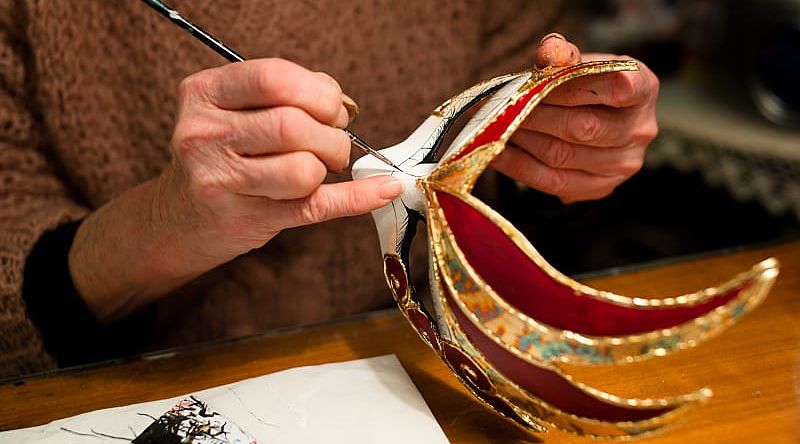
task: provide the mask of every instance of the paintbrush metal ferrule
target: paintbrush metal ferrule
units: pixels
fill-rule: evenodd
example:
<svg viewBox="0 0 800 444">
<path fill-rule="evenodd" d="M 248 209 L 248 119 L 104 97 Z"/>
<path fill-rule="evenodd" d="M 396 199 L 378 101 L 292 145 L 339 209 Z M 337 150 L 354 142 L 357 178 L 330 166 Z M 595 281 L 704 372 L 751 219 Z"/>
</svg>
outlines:
<svg viewBox="0 0 800 444">
<path fill-rule="evenodd" d="M 386 164 L 402 172 L 402 170 L 389 159 L 373 148 L 359 137 L 353 133 L 346 129 L 344 131 L 349 137 L 354 145 Z"/>
</svg>

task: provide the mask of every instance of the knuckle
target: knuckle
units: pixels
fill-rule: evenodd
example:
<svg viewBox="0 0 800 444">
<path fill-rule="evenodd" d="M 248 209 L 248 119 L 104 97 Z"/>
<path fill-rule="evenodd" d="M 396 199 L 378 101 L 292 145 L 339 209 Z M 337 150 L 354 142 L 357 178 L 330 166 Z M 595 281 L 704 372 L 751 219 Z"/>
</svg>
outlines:
<svg viewBox="0 0 800 444">
<path fill-rule="evenodd" d="M 193 74 L 181 80 L 178 86 L 177 93 L 179 101 L 183 102 L 195 96 L 195 92 L 200 88 L 197 86 L 200 81 L 198 80 L 199 74 Z"/>
<path fill-rule="evenodd" d="M 640 125 L 636 134 L 634 138 L 646 144 L 648 144 L 656 138 L 658 134 L 659 130 L 656 118 L 652 115 L 644 124 Z"/>
<path fill-rule="evenodd" d="M 553 168 L 568 168 L 572 163 L 575 156 L 575 152 L 572 146 L 566 142 L 560 139 L 556 139 L 551 142 L 549 148 L 545 152 L 544 159 L 542 159 L 545 164 Z"/>
<path fill-rule="evenodd" d="M 631 176 L 635 174 L 641 170 L 643 166 L 643 157 L 638 155 L 637 155 L 625 160 L 621 163 L 618 169 L 623 175 L 626 178 Z"/>
<path fill-rule="evenodd" d="M 557 196 L 567 196 L 568 178 L 564 172 L 557 170 L 551 170 L 547 175 L 547 179 L 545 180 L 544 191 Z"/>
<path fill-rule="evenodd" d="M 292 160 L 287 167 L 288 176 L 287 178 L 288 186 L 293 189 L 300 195 L 307 196 L 319 187 L 325 178 L 325 169 L 312 153 L 305 152 L 296 152 L 291 158 Z"/>
<path fill-rule="evenodd" d="M 197 142 L 194 129 L 193 130 L 193 125 L 183 120 L 179 120 L 174 128 L 172 138 L 171 144 L 176 155 L 180 157 L 190 154 Z"/>
<path fill-rule="evenodd" d="M 179 102 L 185 102 L 204 97 L 206 96 L 211 86 L 211 78 L 212 76 L 208 70 L 204 70 L 193 74 L 186 77 L 179 82 L 177 93 Z"/>
<path fill-rule="evenodd" d="M 624 107 L 632 105 L 636 99 L 637 90 L 634 75 L 630 75 L 630 73 L 617 73 L 610 84 L 610 89 L 609 93 L 610 101 L 613 106 Z"/>
<path fill-rule="evenodd" d="M 280 100 L 280 94 L 281 88 L 277 88 L 274 80 L 280 76 L 278 76 L 270 70 L 268 64 L 261 64 L 254 68 L 253 77 L 254 75 L 253 86 L 257 94 L 270 100 L 276 102 Z"/>
<path fill-rule="evenodd" d="M 601 123 L 599 117 L 590 109 L 579 109 L 573 110 L 567 120 L 569 131 L 573 138 L 579 142 L 589 142 L 597 138 L 601 130 Z"/>
<path fill-rule="evenodd" d="M 287 101 L 288 89 L 284 87 L 284 84 L 292 81 L 293 77 L 292 70 L 294 64 L 285 59 L 277 58 L 268 58 L 259 60 L 254 66 L 252 74 L 254 76 L 253 83 L 257 93 L 264 97 L 268 98 L 271 102 L 282 103 Z"/>
<path fill-rule="evenodd" d="M 329 217 L 331 206 L 330 198 L 324 193 L 315 193 L 304 200 L 302 204 L 298 206 L 297 220 L 302 224 L 309 224 L 323 221 L 328 219 Z"/>
<path fill-rule="evenodd" d="M 261 59 L 261 62 L 265 69 L 283 75 L 288 74 L 291 69 L 297 65 L 290 61 L 286 59 L 279 57 L 269 57 Z"/>
<path fill-rule="evenodd" d="M 271 114 L 274 120 L 273 124 L 276 137 L 281 145 L 288 146 L 292 148 L 299 148 L 301 128 L 307 123 L 303 112 L 297 108 L 289 107 L 282 107 L 274 110 Z"/>
</svg>

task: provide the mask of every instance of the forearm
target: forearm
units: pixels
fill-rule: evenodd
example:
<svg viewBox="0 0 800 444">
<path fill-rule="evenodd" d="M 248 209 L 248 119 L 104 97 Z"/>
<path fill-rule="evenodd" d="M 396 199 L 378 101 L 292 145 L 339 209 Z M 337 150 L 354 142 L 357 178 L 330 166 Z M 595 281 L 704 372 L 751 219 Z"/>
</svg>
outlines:
<svg viewBox="0 0 800 444">
<path fill-rule="evenodd" d="M 165 182 L 170 180 L 168 175 L 163 174 L 122 194 L 87 217 L 78 229 L 69 254 L 69 268 L 76 288 L 88 306 L 100 321 L 105 322 L 120 318 L 161 297 L 216 265 L 214 261 L 190 254 L 190 235 L 187 228 L 176 222 L 167 213 L 172 210 L 165 204 L 166 194 L 171 192 Z"/>
</svg>

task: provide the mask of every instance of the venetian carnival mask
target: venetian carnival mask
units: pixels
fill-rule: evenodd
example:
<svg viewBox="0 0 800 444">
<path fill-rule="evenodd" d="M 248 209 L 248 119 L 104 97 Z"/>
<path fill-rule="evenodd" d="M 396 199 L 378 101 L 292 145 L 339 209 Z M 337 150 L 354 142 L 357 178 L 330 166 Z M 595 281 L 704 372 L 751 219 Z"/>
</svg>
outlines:
<svg viewBox="0 0 800 444">
<path fill-rule="evenodd" d="M 391 204 L 373 212 L 383 254 L 385 279 L 398 305 L 413 328 L 475 396 L 503 416 L 533 431 L 545 431 L 548 425 L 583 435 L 622 438 L 655 432 L 711 396 L 709 388 L 667 399 L 628 399 L 606 393 L 575 380 L 558 366 L 562 363 L 591 366 L 623 364 L 665 354 L 692 346 L 722 331 L 763 300 L 778 274 L 778 262 L 769 258 L 719 286 L 676 297 L 656 299 L 623 296 L 593 289 L 571 279 L 549 265 L 525 237 L 500 215 L 471 194 L 473 186 L 495 156 L 502 152 L 512 133 L 546 95 L 560 84 L 580 76 L 639 69 L 634 61 L 602 61 L 505 75 L 477 84 L 440 105 L 405 142 L 380 152 L 404 170 L 396 172 L 369 155 L 358 160 L 352 168 L 355 179 L 388 173 L 405 181 L 405 192 Z M 427 226 L 432 304 L 423 305 L 410 282 L 409 250 L 416 223 L 422 219 Z M 457 118 L 473 107 L 478 108 L 448 147 L 441 146 Z"/>
</svg>

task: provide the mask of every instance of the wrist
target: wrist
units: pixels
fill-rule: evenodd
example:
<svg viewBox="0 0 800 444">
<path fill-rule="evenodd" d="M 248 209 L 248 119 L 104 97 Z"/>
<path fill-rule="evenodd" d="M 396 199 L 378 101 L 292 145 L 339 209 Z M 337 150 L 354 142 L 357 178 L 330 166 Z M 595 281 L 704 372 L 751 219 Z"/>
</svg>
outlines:
<svg viewBox="0 0 800 444">
<path fill-rule="evenodd" d="M 122 317 L 158 299 L 220 263 L 191 253 L 193 246 L 200 242 L 193 228 L 189 217 L 180 213 L 187 211 L 170 182 L 175 178 L 168 168 L 162 175 L 129 190 L 89 215 L 78 229 L 68 256 L 70 273 L 80 295 L 99 320 L 108 321 Z"/>
<path fill-rule="evenodd" d="M 180 171 L 176 170 L 172 163 L 154 180 L 152 192 L 148 193 L 150 198 L 146 224 L 149 232 L 153 233 L 154 238 L 164 239 L 164 243 L 149 245 L 152 249 L 150 253 L 161 257 L 159 265 L 170 274 L 174 276 L 199 274 L 218 264 L 210 258 L 204 258 L 196 253 L 197 245 L 204 242 L 202 231 L 203 224 L 187 197 L 180 179 Z"/>
</svg>

